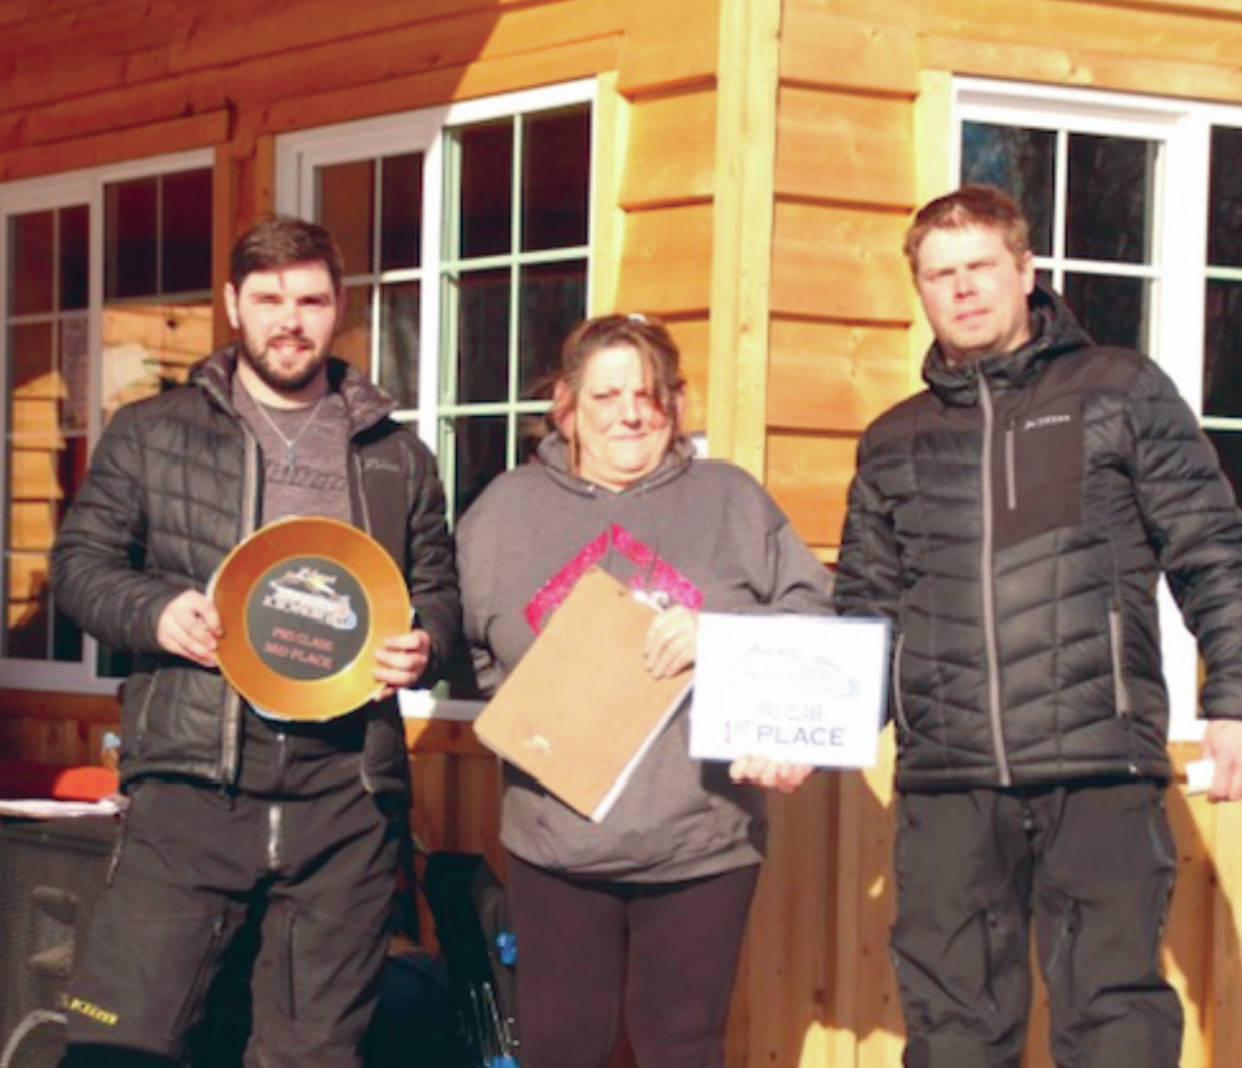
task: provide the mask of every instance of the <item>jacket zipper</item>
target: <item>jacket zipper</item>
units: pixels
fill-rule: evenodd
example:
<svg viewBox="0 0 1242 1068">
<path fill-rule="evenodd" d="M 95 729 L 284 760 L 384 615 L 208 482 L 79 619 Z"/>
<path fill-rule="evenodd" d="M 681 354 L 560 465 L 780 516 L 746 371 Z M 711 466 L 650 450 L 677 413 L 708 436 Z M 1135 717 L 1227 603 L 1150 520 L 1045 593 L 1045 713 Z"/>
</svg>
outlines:
<svg viewBox="0 0 1242 1068">
<path fill-rule="evenodd" d="M 221 780 L 225 785 L 236 782 L 239 760 L 241 715 L 241 696 L 229 685 L 225 690 L 225 697 L 222 712 L 222 757 Z M 259 459 L 257 442 L 243 421 L 239 420 L 244 442 L 244 474 L 240 542 L 256 530 L 260 487 L 258 475 Z"/>
<path fill-rule="evenodd" d="M 1005 468 L 1007 507 L 1009 511 L 1014 511 L 1017 507 L 1016 469 L 1015 462 L 1015 432 L 1014 425 L 1011 420 L 1006 427 L 1005 442 Z"/>
<path fill-rule="evenodd" d="M 1128 689 L 1124 675 L 1122 655 L 1124 646 L 1123 641 L 1123 623 L 1120 608 L 1114 603 L 1110 608 L 1108 615 L 1109 639 L 1115 697 L 1115 704 L 1117 715 L 1123 717 L 1129 716 L 1132 710 Z"/>
<path fill-rule="evenodd" d="M 268 810 L 268 834 L 266 850 L 267 865 L 270 871 L 276 871 L 281 861 L 282 827 L 283 810 L 280 803 L 272 803 Z"/>
<path fill-rule="evenodd" d="M 994 756 L 997 764 L 1000 786 L 1007 787 L 1013 784 L 1006 754 L 1002 730 L 998 651 L 995 618 L 995 596 L 992 560 L 994 537 L 992 458 L 995 424 L 992 400 L 984 375 L 975 370 L 984 424 L 981 461 L 981 497 L 982 527 L 980 576 L 987 675 L 988 708 L 991 726 Z"/>
<path fill-rule="evenodd" d="M 898 725 L 904 733 L 909 733 L 909 726 L 902 699 L 902 681 L 901 658 L 904 647 L 905 637 L 903 632 L 898 636 L 894 649 L 891 671 L 894 700 L 893 702 L 894 714 Z"/>
</svg>

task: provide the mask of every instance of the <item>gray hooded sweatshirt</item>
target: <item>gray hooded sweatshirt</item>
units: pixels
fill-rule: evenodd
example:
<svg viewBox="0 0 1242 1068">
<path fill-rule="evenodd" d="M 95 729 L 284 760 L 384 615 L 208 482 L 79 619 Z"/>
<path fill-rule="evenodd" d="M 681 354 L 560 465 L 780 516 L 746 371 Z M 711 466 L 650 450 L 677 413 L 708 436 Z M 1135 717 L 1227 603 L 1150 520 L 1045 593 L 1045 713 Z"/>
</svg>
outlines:
<svg viewBox="0 0 1242 1068">
<path fill-rule="evenodd" d="M 525 652 L 580 574 L 594 564 L 655 600 L 710 612 L 831 612 L 830 574 L 805 546 L 765 490 L 748 473 L 728 463 L 694 458 L 689 442 L 678 441 L 655 472 L 619 493 L 570 475 L 566 440 L 554 432 L 541 442 L 536 459 L 497 478 L 470 508 L 457 527 L 458 561 L 466 631 L 481 688 L 492 693 Z M 501 838 L 505 847 L 528 863 L 579 876 L 621 881 L 658 882 L 692 879 L 760 862 L 765 847 L 762 790 L 730 783 L 726 764 L 689 759 L 687 700 L 645 755 L 615 805 L 599 824 L 582 817 L 513 766 L 505 764 Z"/>
</svg>

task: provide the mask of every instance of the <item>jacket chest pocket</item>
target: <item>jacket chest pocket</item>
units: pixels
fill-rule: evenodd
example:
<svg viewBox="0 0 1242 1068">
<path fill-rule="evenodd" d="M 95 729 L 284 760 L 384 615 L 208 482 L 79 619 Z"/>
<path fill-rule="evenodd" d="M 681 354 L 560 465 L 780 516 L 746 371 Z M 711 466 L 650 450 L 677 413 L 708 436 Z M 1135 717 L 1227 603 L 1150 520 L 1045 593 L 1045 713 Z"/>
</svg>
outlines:
<svg viewBox="0 0 1242 1068">
<path fill-rule="evenodd" d="M 1021 413 L 1004 419 L 998 427 L 993 472 L 997 546 L 1011 545 L 1059 527 L 1075 526 L 1081 523 L 1084 443 L 1080 403 L 1062 403 L 1042 411 Z"/>
</svg>

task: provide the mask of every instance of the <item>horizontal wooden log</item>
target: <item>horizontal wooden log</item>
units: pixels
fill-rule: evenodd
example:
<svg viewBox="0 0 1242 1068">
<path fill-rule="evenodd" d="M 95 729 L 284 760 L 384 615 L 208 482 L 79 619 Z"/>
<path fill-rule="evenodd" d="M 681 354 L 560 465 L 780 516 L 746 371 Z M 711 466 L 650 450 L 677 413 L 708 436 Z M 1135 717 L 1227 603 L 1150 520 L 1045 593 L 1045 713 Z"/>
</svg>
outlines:
<svg viewBox="0 0 1242 1068">
<path fill-rule="evenodd" d="M 627 27 L 618 72 L 618 91 L 630 97 L 666 91 L 670 89 L 712 84 L 717 70 L 720 44 L 719 0 L 679 0 L 673 9 L 666 0 L 626 0 L 624 7 L 628 14 Z"/>
<path fill-rule="evenodd" d="M 807 85 L 855 89 L 911 97 L 917 94 L 920 63 L 918 40 L 911 23 L 888 23 L 872 18 L 855 18 L 860 9 L 856 3 L 845 14 L 809 0 L 786 0 L 783 11 L 780 58 L 780 75 L 783 81 Z"/>
<path fill-rule="evenodd" d="M 662 203 L 680 202 L 712 196 L 715 165 L 716 92 L 709 90 L 697 90 L 665 96 L 642 97 L 630 109 L 629 143 L 619 199 L 622 206 L 630 209 Z"/>
<path fill-rule="evenodd" d="M 317 93 L 276 101 L 268 107 L 255 109 L 249 120 L 253 126 L 273 134 L 488 95 L 591 76 L 615 66 L 620 42 L 619 34 L 509 56 L 387 80 L 383 83 Z"/>
<path fill-rule="evenodd" d="M 908 100 L 861 96 L 857 94 L 785 86 L 778 94 L 775 188 L 778 195 L 891 206 L 908 209 L 914 207 L 913 113 Z"/>
<path fill-rule="evenodd" d="M 221 110 L 179 119 L 122 129 L 49 145 L 0 152 L 0 181 L 58 172 L 209 146 L 227 140 L 229 133 L 229 112 Z"/>
<path fill-rule="evenodd" d="M 650 311 L 658 314 L 684 316 L 704 313 L 709 306 L 712 245 L 712 206 L 706 203 L 638 211 L 627 214 L 625 222 L 617 307 Z"/>
<path fill-rule="evenodd" d="M 908 325 L 913 312 L 907 270 L 901 250 L 906 224 L 904 214 L 779 200 L 775 207 L 771 306 L 774 314 Z"/>
<path fill-rule="evenodd" d="M 766 486 L 806 542 L 814 547 L 839 545 L 848 486 L 854 470 L 856 439 L 850 435 L 832 436 L 772 432 L 768 435 Z"/>
<path fill-rule="evenodd" d="M 907 330 L 901 327 L 872 326 L 777 318 L 772 322 L 767 417 L 771 428 L 860 433 L 876 415 L 910 394 L 918 385 L 917 366 L 913 366 L 908 349 Z"/>
</svg>

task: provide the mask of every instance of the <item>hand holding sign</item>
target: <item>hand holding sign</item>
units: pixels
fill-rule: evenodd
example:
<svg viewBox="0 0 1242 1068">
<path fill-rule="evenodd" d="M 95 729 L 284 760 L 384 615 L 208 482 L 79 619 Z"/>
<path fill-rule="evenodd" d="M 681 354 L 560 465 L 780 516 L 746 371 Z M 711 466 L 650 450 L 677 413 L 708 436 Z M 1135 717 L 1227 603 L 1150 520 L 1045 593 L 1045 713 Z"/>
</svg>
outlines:
<svg viewBox="0 0 1242 1068">
<path fill-rule="evenodd" d="M 700 618 L 695 687 L 691 709 L 690 755 L 702 759 L 731 760 L 752 756 L 792 766 L 866 767 L 874 764 L 887 686 L 888 624 L 884 621 L 819 616 L 703 614 Z M 743 778 L 755 777 L 742 765 Z"/>
</svg>

